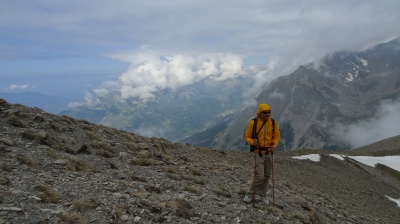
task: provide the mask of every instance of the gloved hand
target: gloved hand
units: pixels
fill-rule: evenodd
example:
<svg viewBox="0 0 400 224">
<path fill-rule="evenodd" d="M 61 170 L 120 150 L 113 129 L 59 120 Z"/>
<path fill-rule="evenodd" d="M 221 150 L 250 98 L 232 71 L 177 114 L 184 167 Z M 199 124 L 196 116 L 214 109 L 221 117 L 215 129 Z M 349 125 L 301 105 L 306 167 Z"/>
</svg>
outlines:
<svg viewBox="0 0 400 224">
<path fill-rule="evenodd" d="M 258 146 L 258 144 L 259 144 L 257 139 L 253 139 L 252 146 Z"/>
<path fill-rule="evenodd" d="M 268 152 L 273 152 L 276 148 L 274 145 L 268 148 Z"/>
</svg>

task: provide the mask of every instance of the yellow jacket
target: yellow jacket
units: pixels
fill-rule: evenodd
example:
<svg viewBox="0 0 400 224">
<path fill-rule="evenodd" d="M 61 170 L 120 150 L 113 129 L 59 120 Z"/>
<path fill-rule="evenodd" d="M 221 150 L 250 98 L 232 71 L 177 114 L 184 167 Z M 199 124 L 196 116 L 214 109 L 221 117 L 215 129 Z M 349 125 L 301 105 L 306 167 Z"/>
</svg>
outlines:
<svg viewBox="0 0 400 224">
<path fill-rule="evenodd" d="M 260 113 L 267 110 L 272 110 L 268 104 L 260 104 L 258 107 L 257 116 L 257 120 L 256 133 L 258 133 L 257 137 L 259 145 L 257 145 L 254 152 L 258 152 L 258 149 L 267 148 L 273 146 L 277 147 L 280 140 L 280 133 L 278 125 L 275 120 L 275 126 L 276 127 L 272 128 L 272 122 L 271 118 L 272 112 L 265 124 L 263 126 L 264 120 L 260 117 Z M 250 146 L 254 146 L 254 141 L 252 137 L 253 133 L 254 120 L 251 120 L 248 125 L 244 136 L 245 140 Z M 261 153 L 264 154 L 266 150 L 261 150 Z M 274 133 L 271 132 L 274 128 Z"/>
</svg>

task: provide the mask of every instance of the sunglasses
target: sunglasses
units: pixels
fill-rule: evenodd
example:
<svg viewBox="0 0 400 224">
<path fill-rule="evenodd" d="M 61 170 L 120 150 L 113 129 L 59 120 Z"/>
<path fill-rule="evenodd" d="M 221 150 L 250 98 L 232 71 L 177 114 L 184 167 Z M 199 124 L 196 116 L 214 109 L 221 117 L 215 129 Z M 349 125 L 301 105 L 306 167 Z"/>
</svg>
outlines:
<svg viewBox="0 0 400 224">
<path fill-rule="evenodd" d="M 272 112 L 270 111 L 265 111 L 261 112 L 261 114 L 270 114 Z"/>
</svg>

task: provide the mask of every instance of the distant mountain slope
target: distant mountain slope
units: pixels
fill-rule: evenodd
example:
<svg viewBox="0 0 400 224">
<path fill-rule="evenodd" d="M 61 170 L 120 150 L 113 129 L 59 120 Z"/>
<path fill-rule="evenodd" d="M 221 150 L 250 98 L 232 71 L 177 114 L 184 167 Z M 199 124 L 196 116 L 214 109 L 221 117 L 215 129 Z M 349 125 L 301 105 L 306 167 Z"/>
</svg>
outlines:
<svg viewBox="0 0 400 224">
<path fill-rule="evenodd" d="M 68 104 L 74 101 L 74 99 L 63 96 L 55 96 L 49 95 L 33 92 L 22 92 L 20 93 L 0 93 L 0 98 L 3 98 L 12 103 L 17 103 L 25 105 L 32 107 L 37 107 L 49 112 L 56 114 L 68 108 Z"/>
<path fill-rule="evenodd" d="M 351 150 L 351 152 L 353 152 L 358 155 L 362 154 L 369 155 L 377 155 L 375 156 L 382 155 L 400 155 L 400 135 L 396 136 L 394 136 L 368 145 Z"/>
<path fill-rule="evenodd" d="M 272 116 L 279 122 L 281 133 L 281 139 L 280 150 L 287 150 L 303 148 L 337 150 L 351 148 L 348 144 L 335 137 L 334 126 L 340 124 L 349 125 L 373 117 L 382 101 L 399 99 L 400 93 L 400 38 L 385 44 L 381 44 L 362 52 L 340 52 L 328 55 L 321 63 L 320 68 L 316 69 L 312 65 L 300 67 L 290 75 L 280 77 L 269 84 L 256 98 L 257 103 L 268 103 L 272 108 Z M 195 135 L 183 141 L 188 143 L 228 150 L 248 150 L 243 140 L 243 130 L 249 118 L 255 115 L 256 104 L 245 108 L 233 115 L 231 121 L 225 122 L 223 126 L 214 125 L 213 134 L 219 127 L 219 133 L 212 135 L 207 135 L 205 130 L 199 135 Z M 212 136 L 206 140 L 201 136 Z"/>
<path fill-rule="evenodd" d="M 130 99 L 122 100 L 119 91 L 115 91 L 103 97 L 100 97 L 97 105 L 85 105 L 75 108 L 71 108 L 60 113 L 62 115 L 68 115 L 78 119 L 85 119 L 95 123 L 106 125 L 150 137 L 154 136 L 166 138 L 172 141 L 178 141 L 186 137 L 194 134 L 209 127 L 214 123 L 225 116 L 240 108 L 244 99 L 242 95 L 244 91 L 250 84 L 251 80 L 244 78 L 239 78 L 220 81 L 208 80 L 183 87 L 178 90 L 166 90 L 158 92 L 156 98 L 145 102 Z"/>
</svg>

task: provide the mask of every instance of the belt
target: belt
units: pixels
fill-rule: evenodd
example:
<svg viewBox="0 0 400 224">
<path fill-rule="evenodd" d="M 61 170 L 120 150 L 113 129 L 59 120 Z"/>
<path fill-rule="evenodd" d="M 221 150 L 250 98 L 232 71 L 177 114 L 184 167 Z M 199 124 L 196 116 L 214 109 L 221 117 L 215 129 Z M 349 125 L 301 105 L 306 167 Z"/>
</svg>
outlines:
<svg viewBox="0 0 400 224">
<path fill-rule="evenodd" d="M 269 153 L 268 149 L 270 149 L 268 147 L 265 147 L 261 148 L 257 148 L 253 151 L 255 152 L 259 152 L 257 153 L 261 156 L 260 157 L 264 154 L 268 155 Z"/>
</svg>

